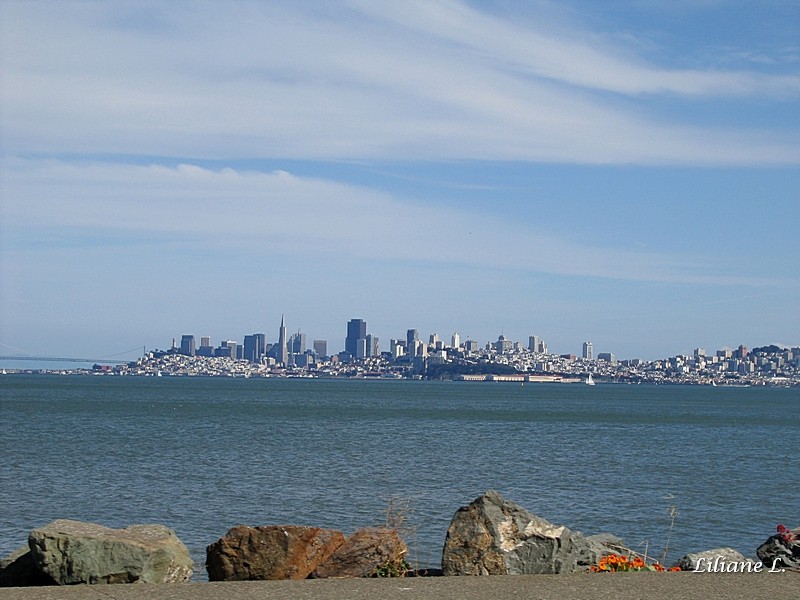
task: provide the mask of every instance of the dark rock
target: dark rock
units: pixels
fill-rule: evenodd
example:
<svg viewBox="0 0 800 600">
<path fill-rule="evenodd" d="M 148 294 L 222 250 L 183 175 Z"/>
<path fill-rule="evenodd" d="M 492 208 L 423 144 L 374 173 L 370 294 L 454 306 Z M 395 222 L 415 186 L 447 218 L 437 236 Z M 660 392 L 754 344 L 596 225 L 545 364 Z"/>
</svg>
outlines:
<svg viewBox="0 0 800 600">
<path fill-rule="evenodd" d="M 330 557 L 345 541 L 344 535 L 338 531 L 313 527 L 291 526 L 264 526 L 258 527 L 238 526 L 229 530 L 222 538 L 207 547 L 206 567 L 210 581 L 306 579 L 316 567 Z"/>
<path fill-rule="evenodd" d="M 702 570 L 708 570 L 716 559 L 719 563 L 746 563 L 744 562 L 756 563 L 752 559 L 748 559 L 734 549 L 726 547 L 722 547 L 695 553 L 689 553 L 677 561 L 674 565 L 680 567 L 682 571 L 693 571 L 698 568 L 699 563 Z M 700 559 L 704 559 L 701 564 Z"/>
<path fill-rule="evenodd" d="M 23 546 L 12 553 L 3 559 L 0 559 L 0 587 L 15 587 L 38 586 L 57 585 L 54 580 L 37 569 L 28 546 Z"/>
<path fill-rule="evenodd" d="M 29 542 L 32 557 L 37 569 L 49 576 L 59 585 L 82 583 L 94 584 L 103 583 L 167 583 L 188 581 L 192 575 L 193 563 L 186 547 L 182 544 L 173 531 L 162 525 L 133 525 L 123 529 L 112 529 L 96 524 L 67 520 L 58 520 L 31 532 Z"/>
<path fill-rule="evenodd" d="M 442 569 L 438 568 L 420 568 L 408 571 L 405 576 L 408 577 L 438 577 L 443 575 Z"/>
<path fill-rule="evenodd" d="M 391 573 L 402 574 L 408 569 L 404 558 L 408 550 L 406 545 L 400 538 L 395 529 L 377 528 L 364 528 L 353 533 L 328 559 L 314 570 L 312 577 L 316 578 L 369 577 L 375 575 L 379 568 Z"/>
<path fill-rule="evenodd" d="M 613 552 L 612 547 L 624 545 L 620 539 L 608 534 L 586 537 L 563 526 L 553 524 L 530 513 L 515 503 L 504 500 L 498 492 L 489 491 L 469 505 L 458 509 L 448 529 L 442 560 L 443 575 L 555 574 L 585 571 L 605 555 Z"/>
<path fill-rule="evenodd" d="M 777 567 L 787 567 L 800 568 L 800 528 L 789 530 L 785 528 L 769 538 L 756 550 L 757 555 L 768 569 L 774 565 Z"/>
</svg>

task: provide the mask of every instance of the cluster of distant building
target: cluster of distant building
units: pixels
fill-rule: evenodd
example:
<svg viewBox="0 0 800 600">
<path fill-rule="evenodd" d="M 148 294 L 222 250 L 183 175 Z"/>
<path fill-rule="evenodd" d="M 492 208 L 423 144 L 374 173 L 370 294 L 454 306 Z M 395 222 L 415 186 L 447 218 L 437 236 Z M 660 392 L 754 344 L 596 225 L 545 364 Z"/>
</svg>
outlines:
<svg viewBox="0 0 800 600">
<path fill-rule="evenodd" d="M 209 336 L 200 337 L 198 346 L 196 337 L 192 334 L 182 335 L 179 346 L 173 339 L 173 350 L 187 356 L 232 358 L 270 366 L 306 368 L 322 361 L 346 363 L 377 357 L 383 357 L 395 361 L 403 359 L 407 362 L 417 358 L 432 359 L 445 359 L 456 354 L 473 354 L 481 351 L 481 345 L 475 340 L 461 340 L 459 333 L 453 333 L 449 341 L 442 339 L 435 333 L 430 335 L 427 342 L 421 339 L 417 329 L 408 329 L 405 339 L 391 339 L 388 351 L 382 352 L 379 338 L 367 332 L 367 322 L 362 319 L 351 319 L 347 324 L 344 350 L 333 355 L 328 355 L 328 340 L 313 339 L 312 347 L 308 348 L 306 334 L 299 332 L 287 336 L 285 319 L 282 315 L 277 342 L 267 342 L 265 333 L 256 333 L 244 336 L 243 344 L 233 340 L 226 340 L 214 347 Z M 521 343 L 509 341 L 501 334 L 496 342 L 487 343 L 483 350 L 504 354 L 523 349 Z M 536 335 L 529 337 L 527 351 L 547 355 L 547 345 Z M 584 346 L 584 357 L 592 358 L 592 344 L 588 341 Z M 613 360 L 613 354 L 602 354 L 597 357 Z"/>
<path fill-rule="evenodd" d="M 179 346 L 174 342 L 169 354 L 189 357 L 228 358 L 250 363 L 251 367 L 225 367 L 232 375 L 350 377 L 427 377 L 478 380 L 498 375 L 506 378 L 519 374 L 572 381 L 592 373 L 596 380 L 635 383 L 676 383 L 770 385 L 800 385 L 800 348 L 761 347 L 750 350 L 745 346 L 708 353 L 702 348 L 696 348 L 691 356 L 681 355 L 654 361 L 634 359 L 619 360 L 610 352 L 595 353 L 592 342 L 583 342 L 580 354 L 550 354 L 546 343 L 537 335 L 529 336 L 527 344 L 511 341 L 500 335 L 496 341 L 482 345 L 473 340 L 462 340 L 457 332 L 446 341 L 434 333 L 423 340 L 416 329 L 408 329 L 404 339 L 390 339 L 388 350 L 382 350 L 379 339 L 367 332 L 367 323 L 362 319 L 351 319 L 347 324 L 343 351 L 329 355 L 327 340 L 313 340 L 312 347 L 308 348 L 305 334 L 298 332 L 287 336 L 285 320 L 282 316 L 277 342 L 268 343 L 263 332 L 244 336 L 243 343 L 227 340 L 212 348 L 209 337 L 201 337 L 197 346 L 194 335 L 183 335 Z M 181 364 L 181 373 L 201 374 L 203 367 Z M 208 363 L 218 375 L 219 363 Z"/>
<path fill-rule="evenodd" d="M 265 333 L 256 333 L 244 336 L 243 344 L 233 340 L 223 340 L 218 346 L 212 347 L 210 336 L 201 336 L 198 345 L 195 336 L 190 334 L 182 335 L 179 347 L 173 339 L 173 348 L 181 354 L 188 356 L 227 358 L 246 360 L 252 363 L 287 366 L 299 366 L 304 367 L 314 363 L 316 357 L 327 357 L 327 342 L 323 340 L 313 340 L 313 350 L 307 350 L 306 334 L 298 332 L 287 337 L 285 318 L 282 316 L 278 342 L 268 344 Z"/>
</svg>

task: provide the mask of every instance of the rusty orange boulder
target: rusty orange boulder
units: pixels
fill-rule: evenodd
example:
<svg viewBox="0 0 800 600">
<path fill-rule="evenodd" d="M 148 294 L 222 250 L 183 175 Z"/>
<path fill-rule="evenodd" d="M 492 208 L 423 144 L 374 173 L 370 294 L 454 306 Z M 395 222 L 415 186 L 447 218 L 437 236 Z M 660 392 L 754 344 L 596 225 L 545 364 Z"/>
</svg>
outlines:
<svg viewBox="0 0 800 600">
<path fill-rule="evenodd" d="M 330 557 L 345 541 L 344 535 L 339 531 L 315 527 L 297 526 L 238 526 L 231 529 L 221 538 L 207 547 L 206 567 L 210 581 L 305 579 L 322 563 Z"/>
<path fill-rule="evenodd" d="M 355 532 L 324 562 L 317 567 L 312 574 L 313 578 L 371 577 L 382 572 L 394 575 L 402 574 L 406 569 L 405 556 L 409 550 L 395 529 L 383 528 L 364 528 Z"/>
</svg>

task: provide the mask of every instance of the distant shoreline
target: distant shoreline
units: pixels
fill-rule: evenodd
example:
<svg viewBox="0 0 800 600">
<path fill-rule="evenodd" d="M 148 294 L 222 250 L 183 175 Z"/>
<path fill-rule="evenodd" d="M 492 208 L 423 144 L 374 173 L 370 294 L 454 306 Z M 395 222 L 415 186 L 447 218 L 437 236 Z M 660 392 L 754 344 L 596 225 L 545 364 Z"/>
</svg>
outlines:
<svg viewBox="0 0 800 600">
<path fill-rule="evenodd" d="M 482 349 L 462 346 L 447 347 L 440 340 L 434 345 L 418 345 L 416 354 L 403 354 L 401 346 L 394 345 L 391 352 L 368 353 L 358 357 L 346 352 L 330 355 L 319 355 L 311 350 L 299 351 L 277 357 L 269 351 L 254 354 L 231 342 L 216 349 L 204 344 L 196 354 L 193 343 L 174 346 L 168 350 L 152 350 L 133 360 L 123 361 L 116 357 L 102 359 L 32 356 L 0 356 L 0 369 L 35 374 L 78 374 L 163 377 L 168 376 L 254 378 L 277 378 L 450 380 L 526 383 L 582 383 L 588 386 L 607 383 L 672 385 L 683 384 L 716 387 L 800 387 L 800 348 L 760 347 L 749 350 L 744 345 L 735 350 L 722 350 L 710 355 L 699 347 L 691 354 L 650 361 L 636 359 L 618 360 L 611 353 L 600 353 L 596 359 L 584 348 L 584 356 L 551 354 L 545 350 L 535 351 L 507 341 L 501 335 L 501 340 Z"/>
<path fill-rule="evenodd" d="M 237 375 L 202 373 L 193 374 L 181 373 L 165 373 L 161 375 L 145 374 L 126 374 L 93 371 L 89 369 L 5 369 L 0 377 L 13 375 L 91 377 L 146 379 L 156 377 L 175 379 L 243 379 L 266 380 L 307 380 L 334 381 L 405 382 L 427 382 L 484 384 L 561 385 L 586 385 L 583 380 L 569 376 L 541 378 L 537 376 L 511 376 L 499 374 L 475 378 L 430 379 L 407 377 L 352 376 L 312 375 L 294 375 L 274 374 L 245 376 Z M 800 386 L 800 381 L 792 380 L 773 384 L 761 383 L 714 383 L 664 380 L 660 381 L 625 381 L 596 379 L 595 384 L 605 386 L 634 386 L 639 385 L 654 386 L 718 387 L 727 389 L 740 388 L 759 388 L 788 389 Z"/>
</svg>

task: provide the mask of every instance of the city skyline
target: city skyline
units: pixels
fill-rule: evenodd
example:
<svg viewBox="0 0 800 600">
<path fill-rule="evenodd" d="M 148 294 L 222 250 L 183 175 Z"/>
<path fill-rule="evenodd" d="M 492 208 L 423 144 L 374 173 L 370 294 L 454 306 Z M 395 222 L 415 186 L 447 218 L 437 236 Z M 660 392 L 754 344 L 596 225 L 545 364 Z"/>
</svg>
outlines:
<svg viewBox="0 0 800 600">
<path fill-rule="evenodd" d="M 522 338 L 507 338 L 501 330 L 496 339 L 475 339 L 463 336 L 457 331 L 445 336 L 435 332 L 421 335 L 418 329 L 407 329 L 405 335 L 386 336 L 387 346 L 382 348 L 378 345 L 372 347 L 366 342 L 371 339 L 379 340 L 379 336 L 367 332 L 367 320 L 353 317 L 347 321 L 345 334 L 340 347 L 335 340 L 313 338 L 313 344 L 309 347 L 306 342 L 307 334 L 299 327 L 296 333 L 286 338 L 285 314 L 282 313 L 277 336 L 262 333 L 244 334 L 241 357 L 247 359 L 248 338 L 260 338 L 261 356 L 271 355 L 279 363 L 286 364 L 287 355 L 309 353 L 325 356 L 348 354 L 354 359 L 358 359 L 379 356 L 382 352 L 391 354 L 395 342 L 403 345 L 405 354 L 413 346 L 415 351 L 410 355 L 416 355 L 421 345 L 434 347 L 439 340 L 443 348 L 457 348 L 473 343 L 476 350 L 490 346 L 495 348 L 499 342 L 506 351 L 515 346 L 537 353 L 580 357 L 587 360 L 601 359 L 611 362 L 617 359 L 630 360 L 659 360 L 674 356 L 695 356 L 707 353 L 703 346 L 694 345 L 691 350 L 674 352 L 668 355 L 644 359 L 639 356 L 620 355 L 608 348 L 600 352 L 595 352 L 595 344 L 591 341 L 583 341 L 579 348 L 556 349 L 550 347 L 542 337 L 532 333 Z M 172 347 L 184 354 L 193 354 L 197 338 L 205 341 L 200 343 L 209 349 L 214 347 L 211 336 L 198 336 L 194 334 L 181 334 L 179 345 L 176 336 L 172 338 Z M 711 353 L 730 352 L 748 348 L 748 344 L 738 343 L 714 348 Z M 225 338 L 221 338 L 217 350 L 238 342 Z M 150 350 L 165 350 L 165 347 L 151 347 Z M 749 347 L 767 346 L 771 344 L 756 344 Z M 787 349 L 799 346 L 780 346 Z M 300 345 L 295 342 L 300 339 L 304 340 Z M 324 352 L 317 351 L 324 346 Z"/>
<path fill-rule="evenodd" d="M 427 344 L 416 329 L 407 329 L 405 339 L 391 339 L 389 351 L 381 352 L 376 338 L 367 332 L 366 321 L 356 318 L 348 320 L 344 351 L 327 355 L 327 341 L 315 340 L 312 348 L 307 349 L 305 335 L 299 331 L 287 339 L 285 318 L 282 314 L 277 343 L 266 343 L 264 333 L 247 334 L 243 346 L 234 340 L 223 340 L 217 348 L 212 347 L 208 336 L 201 336 L 200 346 L 196 347 L 194 334 L 182 334 L 179 347 L 174 337 L 170 350 L 153 349 L 135 360 L 119 361 L 113 366 L 95 360 L 90 373 L 106 375 L 266 378 L 272 377 L 373 379 L 450 380 L 477 382 L 548 383 L 582 383 L 673 384 L 740 387 L 747 386 L 792 387 L 800 384 L 800 347 L 786 348 L 767 346 L 749 348 L 741 343 L 737 349 L 719 349 L 710 353 L 698 346 L 689 354 L 680 354 L 651 361 L 617 357 L 611 352 L 600 352 L 594 358 L 592 341 L 582 343 L 582 356 L 550 352 L 545 341 L 535 335 L 529 336 L 527 345 L 499 335 L 497 340 L 482 345 L 472 340 L 461 341 L 458 333 L 452 334 L 450 344 L 435 333 L 429 335 Z M 64 369 L 43 367 L 39 372 L 86 374 L 88 369 Z M 34 372 L 35 368 L 12 368 L 11 372 Z"/>
<path fill-rule="evenodd" d="M 384 349 L 407 330 L 485 341 L 539 336 L 555 352 L 580 353 L 586 340 L 599 352 L 647 360 L 707 348 L 753 345 L 800 346 L 800 267 L 793 241 L 800 224 L 800 8 L 794 1 L 606 2 L 534 0 L 528 3 L 431 0 L 399 3 L 238 1 L 178 4 L 158 2 L 9 2 L 0 3 L 0 354 L 108 355 L 139 346 L 163 347 L 166 332 L 198 331 L 218 342 L 264 330 L 270 337 L 283 312 L 290 332 L 300 329 L 338 351 L 344 322 L 361 314 Z"/>
<path fill-rule="evenodd" d="M 172 338 L 171 345 L 146 346 L 115 354 L 113 361 L 105 360 L 112 357 L 98 355 L 93 359 L 75 356 L 12 356 L 0 354 L 5 366 L 13 370 L 41 369 L 58 371 L 71 368 L 70 362 L 90 362 L 132 364 L 131 360 L 176 353 L 188 357 L 222 358 L 256 365 L 260 369 L 308 369 L 315 374 L 320 366 L 324 376 L 331 376 L 329 360 L 344 365 L 353 364 L 358 370 L 378 359 L 384 367 L 399 364 L 411 369 L 411 374 L 426 370 L 428 364 L 441 365 L 464 357 L 533 355 L 543 358 L 536 368 L 551 373 L 555 369 L 557 374 L 564 375 L 563 366 L 578 360 L 578 373 L 582 364 L 600 362 L 607 365 L 605 375 L 616 372 L 630 378 L 629 367 L 637 368 L 643 365 L 655 365 L 656 372 L 671 368 L 680 374 L 674 382 L 711 383 L 705 368 L 706 357 L 713 357 L 716 373 L 732 371 L 746 377 L 759 370 L 758 378 L 746 382 L 755 385 L 766 384 L 764 377 L 777 376 L 769 385 L 783 380 L 782 365 L 775 357 L 775 352 L 788 358 L 787 366 L 797 366 L 799 347 L 782 347 L 770 344 L 725 346 L 709 352 L 703 347 L 697 346 L 690 352 L 679 352 L 650 359 L 633 356 L 620 356 L 608 351 L 595 353 L 593 341 L 582 342 L 580 351 L 551 349 L 540 336 L 533 334 L 522 340 L 509 339 L 501 331 L 496 340 L 481 341 L 462 337 L 457 331 L 450 336 L 441 336 L 436 332 L 421 336 L 417 329 L 407 329 L 405 336 L 389 339 L 388 348 L 381 349 L 378 336 L 367 332 L 367 321 L 357 318 L 347 320 L 343 349 L 329 351 L 328 340 L 314 339 L 309 348 L 306 334 L 301 329 L 287 337 L 286 317 L 282 312 L 278 332 L 273 341 L 265 332 L 245 334 L 242 341 L 224 337 L 215 348 L 211 336 L 185 333 Z M 228 371 L 219 363 L 214 363 L 208 374 L 230 373 L 234 376 L 252 376 L 252 371 Z M 692 371 L 688 376 L 681 370 L 683 362 L 695 370 L 699 364 L 701 371 Z M 770 353 L 757 359 L 749 350 Z M 576 370 L 569 365 L 565 374 L 575 376 Z M 748 358 L 747 370 L 739 362 Z M 202 364 L 194 374 L 205 372 Z M 112 372 L 109 367 L 99 369 L 105 373 Z M 389 374 L 395 378 L 399 373 L 390 370 Z M 38 361 L 38 365 L 29 364 L 25 360 Z M 526 363 L 522 367 L 529 370 L 532 364 Z"/>
</svg>

